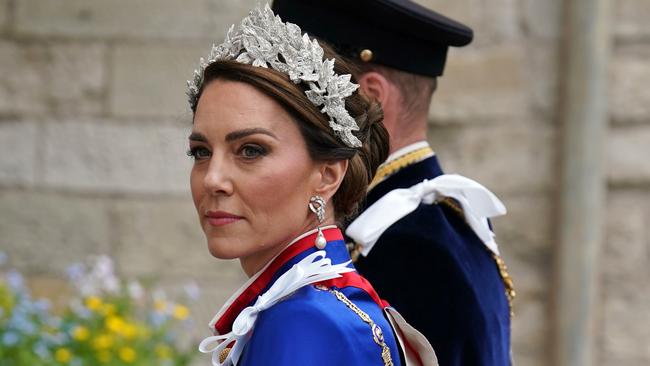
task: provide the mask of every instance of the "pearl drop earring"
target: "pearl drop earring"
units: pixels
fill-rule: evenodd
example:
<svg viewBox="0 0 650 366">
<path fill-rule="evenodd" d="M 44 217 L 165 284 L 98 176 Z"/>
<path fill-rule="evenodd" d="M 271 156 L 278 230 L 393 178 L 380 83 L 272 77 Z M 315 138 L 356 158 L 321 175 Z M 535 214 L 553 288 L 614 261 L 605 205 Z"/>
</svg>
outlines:
<svg viewBox="0 0 650 366">
<path fill-rule="evenodd" d="M 320 225 L 325 221 L 325 202 L 322 197 L 318 195 L 315 195 L 310 198 L 309 205 L 309 209 L 317 216 L 319 223 L 318 229 L 318 233 L 315 242 L 315 246 L 319 249 L 323 249 L 326 247 L 327 243 L 326 239 L 323 234 Z"/>
</svg>

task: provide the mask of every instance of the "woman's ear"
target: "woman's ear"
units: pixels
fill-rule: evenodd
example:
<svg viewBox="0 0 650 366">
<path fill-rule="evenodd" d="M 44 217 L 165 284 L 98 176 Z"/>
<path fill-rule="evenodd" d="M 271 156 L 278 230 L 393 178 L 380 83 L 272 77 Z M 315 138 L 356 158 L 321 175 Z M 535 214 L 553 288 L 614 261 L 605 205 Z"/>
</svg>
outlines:
<svg viewBox="0 0 650 366">
<path fill-rule="evenodd" d="M 338 160 L 336 161 L 322 162 L 319 168 L 319 176 L 320 180 L 317 184 L 315 191 L 315 193 L 325 198 L 326 201 L 332 198 L 340 185 L 345 176 L 348 166 L 348 160 Z"/>
</svg>

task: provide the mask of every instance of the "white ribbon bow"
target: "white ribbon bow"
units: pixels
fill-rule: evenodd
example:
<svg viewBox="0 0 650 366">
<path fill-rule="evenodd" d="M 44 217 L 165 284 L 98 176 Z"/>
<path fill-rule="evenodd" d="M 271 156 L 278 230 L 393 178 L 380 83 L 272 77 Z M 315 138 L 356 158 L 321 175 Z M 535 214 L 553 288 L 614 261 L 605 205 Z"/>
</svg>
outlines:
<svg viewBox="0 0 650 366">
<path fill-rule="evenodd" d="M 277 279 L 267 292 L 259 296 L 255 304 L 242 310 L 233 323 L 231 332 L 226 334 L 207 337 L 199 344 L 199 351 L 203 353 L 212 353 L 212 362 L 213 366 L 236 365 L 238 362 L 244 347 L 248 341 L 259 313 L 269 308 L 299 289 L 310 284 L 335 278 L 341 277 L 341 273 L 352 272 L 353 268 L 347 267 L 350 261 L 335 265 L 331 265 L 331 259 L 327 258 L 325 250 L 321 250 L 311 254 L 303 259 Z M 219 357 L 222 351 L 234 341 L 234 345 L 223 362 L 220 362 Z"/>
<path fill-rule="evenodd" d="M 506 209 L 502 202 L 489 190 L 474 180 L 459 175 L 445 174 L 430 180 L 426 180 L 409 188 L 393 190 L 385 195 L 368 208 L 355 220 L 347 227 L 346 234 L 361 246 L 360 252 L 363 256 L 367 256 L 383 232 L 396 222 L 416 209 L 422 203 L 431 204 L 445 197 L 450 197 L 459 202 L 463 210 L 466 221 L 478 236 L 493 253 L 499 254 L 497 245 L 494 239 L 494 234 L 490 229 L 487 219 L 506 214 Z"/>
</svg>

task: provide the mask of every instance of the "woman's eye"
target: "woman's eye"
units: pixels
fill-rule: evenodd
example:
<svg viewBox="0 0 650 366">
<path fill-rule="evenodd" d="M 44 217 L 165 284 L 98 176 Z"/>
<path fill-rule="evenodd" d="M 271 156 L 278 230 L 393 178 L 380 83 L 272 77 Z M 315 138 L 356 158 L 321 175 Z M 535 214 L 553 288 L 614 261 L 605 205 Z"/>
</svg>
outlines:
<svg viewBox="0 0 650 366">
<path fill-rule="evenodd" d="M 209 150 L 207 148 L 201 147 L 194 147 L 196 148 L 191 148 L 187 153 L 187 155 L 195 159 L 196 160 L 200 160 L 204 159 L 209 158 L 211 154 Z"/>
<path fill-rule="evenodd" d="M 240 148 L 240 154 L 243 158 L 248 159 L 254 159 L 258 157 L 262 156 L 266 154 L 266 150 L 262 147 L 258 145 L 254 145 L 248 144 L 249 145 L 245 145 Z"/>
</svg>

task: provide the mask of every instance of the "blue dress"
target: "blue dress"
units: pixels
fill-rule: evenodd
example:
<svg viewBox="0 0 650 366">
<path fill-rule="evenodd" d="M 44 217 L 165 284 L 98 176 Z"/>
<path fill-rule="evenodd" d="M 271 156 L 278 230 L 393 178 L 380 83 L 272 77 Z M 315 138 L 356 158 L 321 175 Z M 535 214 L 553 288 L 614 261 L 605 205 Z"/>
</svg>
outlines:
<svg viewBox="0 0 650 366">
<path fill-rule="evenodd" d="M 333 279 L 304 286 L 267 309 L 259 312 L 237 364 L 244 366 L 271 365 L 401 365 L 400 353 L 394 332 L 383 311 L 385 306 L 368 282 L 353 270 Z M 316 233 L 299 240 L 288 247 L 266 267 L 252 278 L 224 307 L 211 323 L 217 334 L 225 334 L 233 330 L 233 322 L 245 308 L 251 306 L 276 283 L 280 277 L 306 258 L 319 250 L 313 245 Z M 347 263 L 350 259 L 341 232 L 335 228 L 322 230 L 328 242 L 325 251 L 332 264 Z M 387 358 L 393 363 L 386 363 Z M 346 265 L 353 269 L 352 264 Z"/>
<path fill-rule="evenodd" d="M 458 209 L 449 204 L 420 204 L 417 209 L 389 227 L 381 236 L 366 257 L 360 256 L 355 264 L 360 273 L 372 283 L 376 290 L 402 314 L 406 320 L 425 335 L 433 347 L 441 366 L 503 366 L 511 364 L 510 343 L 510 309 L 502 275 L 491 253 L 466 222 Z M 426 179 L 432 179 L 443 174 L 436 157 L 432 156 L 398 171 L 374 187 L 367 196 L 366 208 L 370 206 L 393 189 L 412 187 Z M 385 268 L 387 263 L 398 270 L 388 273 Z"/>
</svg>

